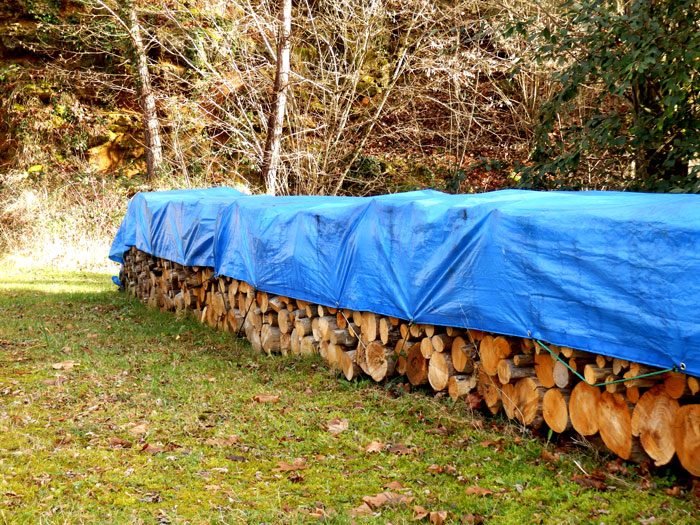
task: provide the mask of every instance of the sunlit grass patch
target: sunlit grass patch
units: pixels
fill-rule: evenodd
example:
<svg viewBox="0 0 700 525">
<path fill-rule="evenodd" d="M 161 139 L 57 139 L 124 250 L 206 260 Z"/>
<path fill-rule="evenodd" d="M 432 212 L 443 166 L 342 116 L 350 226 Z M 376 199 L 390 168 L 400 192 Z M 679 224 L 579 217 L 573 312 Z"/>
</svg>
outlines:
<svg viewBox="0 0 700 525">
<path fill-rule="evenodd" d="M 555 446 L 499 419 L 488 418 L 421 390 L 401 395 L 394 384 L 379 385 L 367 380 L 349 383 L 335 376 L 320 360 L 270 357 L 256 353 L 245 343 L 193 321 L 150 309 L 116 291 L 107 274 L 3 271 L 0 286 L 0 520 L 13 523 L 150 522 L 292 523 L 325 520 L 332 522 L 408 523 L 420 511 L 447 511 L 448 522 L 536 523 L 631 522 L 654 517 L 669 522 L 691 522 L 698 508 L 689 485 L 678 485 L 670 468 L 651 475 L 638 472 L 631 465 L 613 469 L 605 458 L 583 449 Z M 355 516 L 365 498 L 389 491 L 403 498 Z M 605 491 L 583 486 L 574 479 L 599 470 Z"/>
</svg>

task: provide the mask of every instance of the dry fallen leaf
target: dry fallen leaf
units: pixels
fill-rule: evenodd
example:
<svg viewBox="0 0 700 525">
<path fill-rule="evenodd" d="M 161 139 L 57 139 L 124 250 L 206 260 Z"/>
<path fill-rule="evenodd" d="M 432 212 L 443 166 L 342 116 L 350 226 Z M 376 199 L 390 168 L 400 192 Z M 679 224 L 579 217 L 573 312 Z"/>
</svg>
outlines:
<svg viewBox="0 0 700 525">
<path fill-rule="evenodd" d="M 429 472 L 438 473 L 438 474 L 443 472 L 444 471 L 443 467 L 440 466 L 436 464 L 430 464 L 432 465 L 428 466 L 426 470 Z"/>
<path fill-rule="evenodd" d="M 155 454 L 153 455 L 160 453 L 164 451 L 163 447 L 162 447 L 147 443 L 141 448 L 141 452 L 145 452 L 151 454 Z"/>
<path fill-rule="evenodd" d="M 205 485 L 205 487 L 204 488 L 209 491 L 213 491 L 216 492 L 220 490 L 222 486 L 218 485 Z"/>
<path fill-rule="evenodd" d="M 210 438 L 205 441 L 206 446 L 207 445 L 219 447 L 230 446 L 234 444 L 238 443 L 238 438 L 234 435 L 230 435 L 224 438 Z"/>
<path fill-rule="evenodd" d="M 429 515 L 429 513 L 425 508 L 421 506 L 415 505 L 413 508 L 414 514 L 412 520 L 413 521 L 418 521 L 423 519 Z"/>
<path fill-rule="evenodd" d="M 350 510 L 349 513 L 352 517 L 372 515 L 372 508 L 365 503 L 364 503 L 359 506 Z"/>
<path fill-rule="evenodd" d="M 75 366 L 79 366 L 81 364 L 77 361 L 71 360 L 67 360 L 69 361 L 65 361 L 52 364 L 52 368 L 58 370 L 68 370 L 66 371 L 72 370 Z"/>
<path fill-rule="evenodd" d="M 401 484 L 401 483 L 397 481 L 393 481 L 383 486 L 386 488 L 390 490 L 402 490 L 406 488 L 406 487 Z"/>
<path fill-rule="evenodd" d="M 407 505 L 414 501 L 412 497 L 387 491 L 374 495 L 376 496 L 367 496 L 363 497 L 363 502 L 369 505 L 373 509 L 377 509 L 386 504 L 392 505 L 393 506 L 401 504 Z"/>
<path fill-rule="evenodd" d="M 111 447 L 116 448 L 131 448 L 132 444 L 130 441 L 117 437 L 110 437 L 109 439 L 109 443 Z"/>
<path fill-rule="evenodd" d="M 305 465 L 303 458 L 297 458 L 292 465 L 284 461 L 278 462 L 278 467 L 271 470 L 277 472 L 295 471 L 300 470 L 304 470 L 310 468 L 310 465 Z"/>
<path fill-rule="evenodd" d="M 373 440 L 373 442 L 372 440 L 366 448 L 366 452 L 371 453 L 377 453 L 382 451 L 383 449 L 383 445 L 381 441 L 377 439 Z"/>
<path fill-rule="evenodd" d="M 390 446 L 389 452 L 399 455 L 406 455 L 410 454 L 410 449 L 405 446 L 406 445 L 401 444 L 397 444 L 391 447 Z"/>
<path fill-rule="evenodd" d="M 128 429 L 128 432 L 135 436 L 144 434 L 148 431 L 148 427 L 147 423 L 141 423 L 139 424 L 134 426 Z"/>
<path fill-rule="evenodd" d="M 468 495 L 479 495 L 484 496 L 493 494 L 495 492 L 492 490 L 487 489 L 477 486 L 471 486 L 473 487 L 469 487 L 464 491 Z"/>
<path fill-rule="evenodd" d="M 385 493 L 381 493 L 374 496 L 366 496 L 362 498 L 363 502 L 368 505 L 373 509 L 377 509 L 379 508 L 388 502 L 388 498 Z"/>
<path fill-rule="evenodd" d="M 445 521 L 447 517 L 447 511 L 444 510 L 440 511 L 436 511 L 430 512 L 429 519 L 430 523 L 437 525 L 442 525 Z"/>
<path fill-rule="evenodd" d="M 348 429 L 349 424 L 347 419 L 335 418 L 328 422 L 327 430 L 332 434 L 336 435 Z"/>
<path fill-rule="evenodd" d="M 560 457 L 560 454 L 556 452 L 554 453 L 547 451 L 549 450 L 543 449 L 541 455 L 542 458 L 546 461 L 551 463 L 559 461 Z"/>
<path fill-rule="evenodd" d="M 279 400 L 279 395 L 265 394 L 258 394 L 253 397 L 254 401 L 259 403 L 278 402 Z"/>
</svg>

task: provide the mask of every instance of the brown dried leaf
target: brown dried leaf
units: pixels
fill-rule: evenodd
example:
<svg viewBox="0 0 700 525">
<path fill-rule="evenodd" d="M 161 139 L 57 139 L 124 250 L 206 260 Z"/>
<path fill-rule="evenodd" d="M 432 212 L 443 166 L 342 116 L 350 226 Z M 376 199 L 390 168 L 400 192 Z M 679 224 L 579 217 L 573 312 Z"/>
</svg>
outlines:
<svg viewBox="0 0 700 525">
<path fill-rule="evenodd" d="M 447 511 L 443 510 L 437 511 L 430 512 L 429 519 L 430 523 L 437 525 L 442 525 L 446 521 L 447 517 Z"/>
<path fill-rule="evenodd" d="M 373 442 L 372 440 L 366 448 L 366 452 L 371 453 L 377 453 L 382 452 L 383 448 L 383 445 L 381 441 L 377 439 L 373 440 Z"/>
<path fill-rule="evenodd" d="M 205 490 L 216 492 L 220 490 L 222 486 L 218 485 L 205 485 Z"/>
<path fill-rule="evenodd" d="M 574 482 L 583 487 L 592 488 L 596 490 L 603 491 L 607 490 L 607 486 L 602 480 L 594 478 L 590 476 L 581 476 L 575 475 L 570 479 Z"/>
<path fill-rule="evenodd" d="M 389 452 L 399 455 L 407 455 L 411 452 L 409 448 L 402 444 L 397 444 L 390 447 Z"/>
<path fill-rule="evenodd" d="M 386 488 L 390 490 L 403 490 L 407 488 L 401 484 L 401 483 L 397 481 L 393 481 L 383 486 Z"/>
<path fill-rule="evenodd" d="M 164 451 L 163 447 L 162 447 L 147 443 L 141 448 L 141 452 L 144 452 L 155 455 Z"/>
<path fill-rule="evenodd" d="M 284 472 L 291 471 L 304 470 L 310 468 L 310 465 L 305 465 L 303 458 L 297 458 L 292 465 L 284 461 L 278 462 L 278 467 L 271 470 L 274 472 Z"/>
<path fill-rule="evenodd" d="M 349 426 L 348 419 L 334 418 L 328 422 L 327 429 L 331 434 L 335 435 L 340 433 L 348 429 Z"/>
<path fill-rule="evenodd" d="M 224 438 L 220 437 L 221 438 L 210 438 L 205 441 L 205 445 L 220 447 L 230 446 L 239 442 L 238 438 L 234 435 L 230 435 Z"/>
<path fill-rule="evenodd" d="M 468 495 L 476 495 L 485 496 L 493 494 L 495 492 L 492 490 L 487 489 L 477 486 L 472 486 L 466 488 L 465 493 Z"/>
<path fill-rule="evenodd" d="M 423 519 L 429 515 L 429 513 L 425 508 L 421 506 L 415 505 L 413 508 L 414 514 L 412 518 L 412 521 L 418 521 Z"/>
<path fill-rule="evenodd" d="M 252 397 L 255 402 L 261 403 L 265 403 L 272 402 L 270 403 L 278 402 L 279 400 L 279 395 L 265 394 L 259 394 Z"/>
<path fill-rule="evenodd" d="M 552 463 L 559 461 L 561 455 L 557 452 L 553 453 L 545 449 L 543 449 L 541 455 L 542 458 L 546 461 Z"/>
<path fill-rule="evenodd" d="M 374 496 L 366 496 L 362 498 L 363 502 L 368 505 L 372 509 L 377 509 L 379 508 L 388 502 L 388 498 L 385 493 L 381 493 Z"/>
<path fill-rule="evenodd" d="M 116 448 L 131 448 L 132 444 L 130 441 L 117 437 L 110 437 L 109 439 L 109 443 L 111 447 Z"/>
<path fill-rule="evenodd" d="M 58 370 L 64 370 L 68 371 L 72 370 L 75 366 L 79 366 L 80 362 L 72 360 L 69 360 L 65 361 L 52 364 L 52 368 Z"/>
<path fill-rule="evenodd" d="M 430 464 L 432 465 L 428 466 L 426 470 L 433 473 L 437 473 L 439 474 L 444 472 L 444 471 L 443 467 L 436 464 Z"/>
<path fill-rule="evenodd" d="M 354 517 L 372 515 L 372 508 L 368 505 L 366 503 L 362 503 L 361 505 L 357 507 L 350 510 L 349 514 Z"/>
<path fill-rule="evenodd" d="M 144 434 L 149 431 L 148 430 L 148 424 L 144 422 L 136 425 L 128 429 L 128 432 L 135 436 Z"/>
</svg>

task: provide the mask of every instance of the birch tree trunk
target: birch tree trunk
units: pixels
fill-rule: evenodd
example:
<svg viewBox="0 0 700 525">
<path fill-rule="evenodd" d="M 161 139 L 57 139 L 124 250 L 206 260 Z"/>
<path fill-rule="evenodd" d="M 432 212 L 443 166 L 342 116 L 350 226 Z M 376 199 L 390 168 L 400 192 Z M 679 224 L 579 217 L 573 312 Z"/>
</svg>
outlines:
<svg viewBox="0 0 700 525">
<path fill-rule="evenodd" d="M 133 4 L 129 10 L 129 31 L 136 57 L 137 67 L 137 89 L 140 106 L 142 111 L 146 149 L 147 172 L 148 178 L 154 178 L 162 163 L 162 146 L 154 96 L 152 89 L 150 75 L 148 67 L 146 51 L 141 34 L 140 24 Z"/>
<path fill-rule="evenodd" d="M 277 174 L 280 160 L 280 148 L 287 95 L 287 91 L 290 68 L 290 46 L 291 24 L 291 12 L 292 4 L 291 0 L 281 0 L 277 49 L 276 72 L 274 90 L 274 99 L 268 122 L 268 128 L 263 160 L 262 173 L 266 186 L 267 194 L 274 195 L 278 193 L 279 183 Z"/>
</svg>

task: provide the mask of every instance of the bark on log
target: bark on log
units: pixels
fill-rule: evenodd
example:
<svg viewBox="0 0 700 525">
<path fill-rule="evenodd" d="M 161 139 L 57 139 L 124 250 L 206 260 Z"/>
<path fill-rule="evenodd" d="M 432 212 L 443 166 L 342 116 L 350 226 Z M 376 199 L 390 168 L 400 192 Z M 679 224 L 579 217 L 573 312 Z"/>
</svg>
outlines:
<svg viewBox="0 0 700 525">
<path fill-rule="evenodd" d="M 533 367 L 521 367 L 515 366 L 513 359 L 502 359 L 499 363 L 497 369 L 497 374 L 500 382 L 505 385 L 509 383 L 513 380 L 528 377 L 533 377 L 535 374 Z"/>
</svg>

